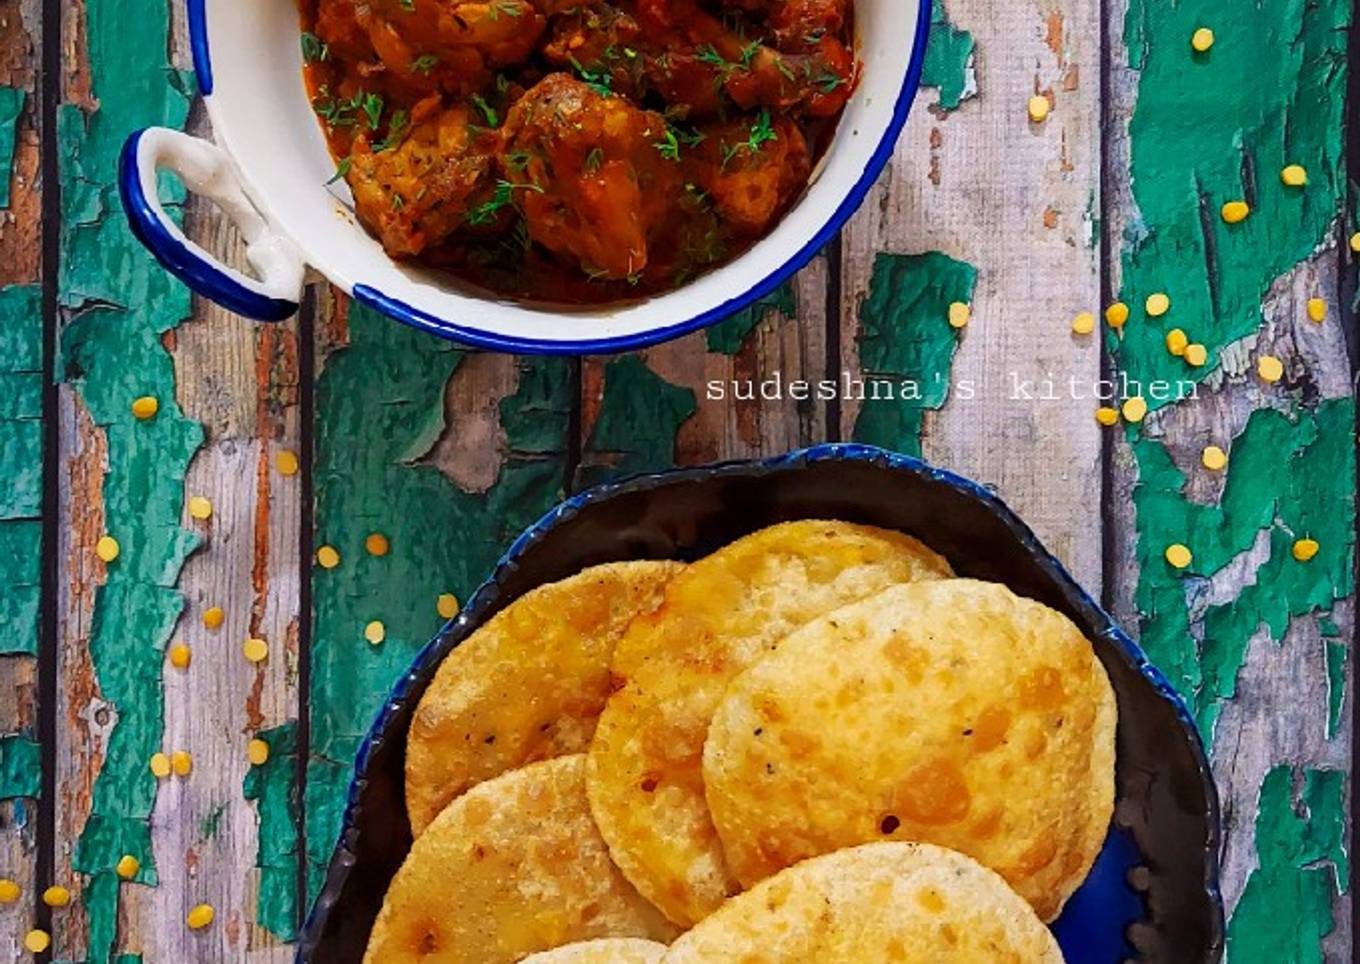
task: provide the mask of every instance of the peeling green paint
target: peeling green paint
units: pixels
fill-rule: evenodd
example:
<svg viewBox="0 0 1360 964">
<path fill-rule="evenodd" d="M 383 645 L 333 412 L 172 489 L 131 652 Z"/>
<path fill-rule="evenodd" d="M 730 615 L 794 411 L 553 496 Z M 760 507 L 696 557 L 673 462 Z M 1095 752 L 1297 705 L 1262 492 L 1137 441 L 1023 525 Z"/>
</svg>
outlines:
<svg viewBox="0 0 1360 964">
<path fill-rule="evenodd" d="M 20 798 L 39 798 L 41 794 L 42 762 L 40 744 L 22 734 L 0 735 L 0 800 L 10 800 Z"/>
<path fill-rule="evenodd" d="M 584 447 L 579 483 L 588 486 L 613 478 L 672 467 L 676 461 L 675 443 L 680 428 L 696 411 L 696 397 L 692 390 L 671 384 L 652 371 L 639 356 L 625 355 L 610 361 L 605 367 L 603 395 L 598 415 Z"/>
<path fill-rule="evenodd" d="M 974 95 L 968 89 L 969 71 L 975 48 L 975 43 L 971 33 L 957 29 L 948 19 L 942 0 L 932 0 L 931 27 L 924 58 L 921 82 L 923 86 L 937 88 L 938 100 L 933 106 L 943 111 L 952 111 L 958 108 L 965 97 Z"/>
<path fill-rule="evenodd" d="M 18 121 L 22 113 L 26 94 L 22 89 L 4 86 L 0 86 L 0 208 L 9 208 L 11 196 L 11 185 Z"/>
<path fill-rule="evenodd" d="M 1235 964 L 1322 964 L 1321 940 L 1335 927 L 1331 907 L 1335 896 L 1346 892 L 1349 868 L 1345 847 L 1346 825 L 1345 774 L 1334 770 L 1305 770 L 1296 799 L 1294 772 L 1289 766 L 1279 766 L 1268 774 L 1261 790 L 1255 836 L 1258 865 L 1250 877 L 1228 927 L 1228 960 Z"/>
<path fill-rule="evenodd" d="M 116 711 L 115 722 L 93 790 L 90 816 L 75 846 L 73 868 L 87 876 L 82 895 L 88 926 L 85 960 L 104 963 L 115 956 L 119 882 L 112 868 L 123 853 L 140 859 L 143 880 L 155 881 L 149 821 L 157 786 L 145 763 L 160 746 L 163 726 L 162 653 L 183 607 L 175 585 L 184 560 L 197 544 L 195 536 L 179 527 L 185 470 L 202 440 L 201 426 L 185 418 L 175 402 L 173 366 L 160 336 L 191 314 L 188 290 L 161 270 L 133 237 L 117 200 L 117 158 L 128 131 L 155 124 L 183 128 L 192 94 L 192 82 L 168 66 L 169 8 L 160 0 L 104 0 L 86 7 L 86 36 L 92 88 L 99 107 L 87 116 L 74 104 L 60 107 L 56 135 L 61 167 L 62 224 L 59 298 L 72 317 L 61 335 L 58 377 L 71 384 L 108 442 L 103 494 L 106 530 L 120 541 L 121 552 L 96 595 L 88 646 L 101 697 Z M 160 414 L 144 423 L 131 417 L 129 403 L 142 394 L 160 399 Z M 167 190 L 172 202 L 182 199 L 182 190 Z"/>
<path fill-rule="evenodd" d="M 269 745 L 269 756 L 265 763 L 251 767 L 243 781 L 243 796 L 256 804 L 258 816 L 258 838 L 256 866 L 261 871 L 256 904 L 255 922 L 283 941 L 295 940 L 299 921 L 297 884 L 300 853 L 299 833 L 301 814 L 301 801 L 296 779 L 296 763 L 299 751 L 296 720 L 258 733 L 256 737 Z"/>
<path fill-rule="evenodd" d="M 1343 117 L 1350 4 L 1339 0 L 1262 0 L 1226 16 L 1221 0 L 1131 0 L 1124 27 L 1131 65 L 1140 72 L 1135 110 L 1129 126 L 1132 194 L 1137 210 L 1125 230 L 1121 296 L 1134 310 L 1121 338 L 1108 338 L 1120 366 L 1136 381 L 1203 379 L 1215 368 L 1223 347 L 1256 331 L 1263 321 L 1262 300 L 1274 282 L 1314 252 L 1341 213 L 1344 188 Z M 1209 349 L 1209 363 L 1195 370 L 1165 350 L 1165 333 L 1176 326 Z M 1224 224 L 1219 212 L 1224 201 L 1248 200 L 1253 214 L 1237 225 Z M 1187 42 L 1196 27 L 1212 24 L 1217 40 L 1209 52 L 1195 55 Z M 1160 318 L 1146 318 L 1142 306 L 1148 293 L 1168 292 L 1172 309 Z M 1310 183 L 1302 189 L 1283 186 L 1279 171 L 1294 162 L 1306 167 Z M 1147 398 L 1152 409 L 1166 404 L 1166 399 Z"/>
<path fill-rule="evenodd" d="M 0 287 L 0 465 L 6 466 L 6 484 L 0 488 L 0 627 L 0 655 L 36 655 L 38 649 L 42 536 L 41 526 L 43 445 L 41 288 L 34 285 Z"/>
<path fill-rule="evenodd" d="M 865 398 L 854 427 L 854 440 L 895 449 L 913 455 L 920 455 L 924 412 L 941 408 L 947 399 L 952 362 L 959 338 L 948 322 L 948 307 L 953 302 L 970 303 L 977 278 L 976 268 L 936 251 L 918 255 L 880 253 L 874 262 L 869 293 L 860 310 L 859 360 L 866 384 Z"/>
<path fill-rule="evenodd" d="M 1292 618 L 1327 609 L 1352 592 L 1353 509 L 1351 499 L 1355 484 L 1353 414 L 1349 398 L 1321 402 L 1316 411 L 1301 410 L 1293 418 L 1273 409 L 1256 410 L 1231 446 L 1228 475 L 1220 504 L 1207 506 L 1189 502 L 1182 493 L 1185 479 L 1160 441 L 1144 437 L 1132 441 L 1140 478 L 1133 494 L 1140 538 L 1137 553 L 1140 576 L 1135 599 L 1142 618 L 1141 642 L 1145 650 L 1191 704 L 1208 740 L 1222 703 L 1233 696 L 1249 640 L 1262 624 L 1279 641 Z M 1211 576 L 1252 547 L 1260 532 L 1269 530 L 1270 556 L 1233 603 L 1210 607 L 1205 614 L 1201 641 L 1195 640 L 1186 599 L 1186 576 Z M 1173 569 L 1162 556 L 1167 545 L 1178 542 L 1190 547 L 1195 561 L 1185 575 Z M 1320 553 L 1309 563 L 1300 563 L 1292 557 L 1292 541 L 1307 534 L 1320 540 Z"/>
<path fill-rule="evenodd" d="M 796 310 L 796 299 L 791 285 L 786 282 L 751 305 L 706 330 L 706 349 L 711 352 L 734 356 L 741 350 L 749 336 L 769 312 L 779 312 L 787 318 L 794 318 Z"/>
<path fill-rule="evenodd" d="M 352 305 L 349 314 L 350 344 L 328 358 L 317 386 L 316 501 L 317 543 L 335 546 L 343 558 L 338 569 L 314 571 L 315 630 L 312 650 L 311 741 L 305 801 L 309 894 L 316 894 L 338 833 L 355 754 L 389 688 L 441 623 L 434 605 L 439 594 L 451 591 L 463 600 L 484 579 L 511 539 L 561 498 L 566 472 L 566 441 L 574 390 L 569 361 L 558 359 L 522 360 L 516 391 L 501 401 L 499 415 L 509 450 L 489 491 L 465 492 L 429 464 L 410 464 L 419 439 L 437 436 L 443 425 L 445 387 L 465 356 L 462 350 Z M 364 551 L 364 539 L 371 531 L 386 534 L 392 547 L 388 556 L 374 557 Z M 386 639 L 379 647 L 366 643 L 362 629 L 373 619 L 385 623 Z"/>
</svg>

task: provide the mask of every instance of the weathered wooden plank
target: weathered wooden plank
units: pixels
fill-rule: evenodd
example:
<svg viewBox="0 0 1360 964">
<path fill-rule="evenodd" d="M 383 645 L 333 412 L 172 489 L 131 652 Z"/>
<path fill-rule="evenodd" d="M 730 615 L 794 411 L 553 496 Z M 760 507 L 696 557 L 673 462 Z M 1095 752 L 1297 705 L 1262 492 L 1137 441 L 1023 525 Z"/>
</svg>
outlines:
<svg viewBox="0 0 1360 964">
<path fill-rule="evenodd" d="M 1093 418 L 1100 361 L 1098 335 L 1074 335 L 1071 322 L 1080 312 L 1098 313 L 1100 266 L 1096 218 L 1100 191 L 1100 28 L 1094 6 L 1070 0 L 1031 5 L 999 4 L 988 0 L 947 0 L 936 16 L 924 89 L 889 169 L 845 233 L 842 338 L 848 374 L 842 406 L 842 435 L 914 453 L 992 486 L 1020 513 L 1089 590 L 1099 592 L 1102 554 L 1099 526 L 1087 522 L 1101 490 L 1099 429 Z M 967 327 L 955 333 L 949 325 L 949 305 L 955 301 L 972 307 Z M 1029 120 L 1026 103 L 1039 94 L 1052 110 L 1042 123 Z"/>
<path fill-rule="evenodd" d="M 1134 1 L 1111 8 L 1109 188 L 1105 213 L 1112 287 L 1133 309 L 1122 339 L 1110 341 L 1116 366 L 1139 382 L 1186 377 L 1202 381 L 1194 397 L 1170 401 L 1120 440 L 1112 460 L 1110 593 L 1120 615 L 1193 706 L 1210 747 L 1226 818 L 1223 893 L 1230 913 L 1229 961 L 1350 961 L 1352 936 L 1345 876 L 1352 710 L 1344 701 L 1353 633 L 1354 417 L 1346 333 L 1356 322 L 1336 290 L 1346 173 L 1341 135 L 1348 3 L 1268 2 L 1224 17 L 1221 5 L 1196 1 L 1172 6 Z M 1166 351 L 1165 334 L 1176 326 L 1207 348 L 1208 364 L 1195 371 Z M 1162 556 L 1173 541 L 1192 549 L 1193 563 L 1178 573 Z M 1147 294 L 1160 290 L 1170 294 L 1172 309 L 1153 319 L 1141 309 Z M 1219 216 L 1222 203 L 1241 199 L 1251 205 L 1248 219 L 1230 226 Z M 1261 357 L 1280 359 L 1285 377 L 1274 384 L 1257 375 Z M 1280 171 L 1290 163 L 1307 168 L 1307 186 L 1285 186 Z M 1227 469 L 1211 470 L 1201 461 L 1208 444 L 1227 452 Z M 1217 34 L 1211 50 L 1195 53 L 1189 39 L 1202 26 Z M 1301 562 L 1294 551 L 1299 539 L 1317 540 L 1317 555 Z M 1308 316 L 1312 298 L 1327 306 L 1321 323 Z"/>
<path fill-rule="evenodd" d="M 827 261 L 819 257 L 774 294 L 711 329 L 628 356 L 583 360 L 580 484 L 590 484 L 607 477 L 683 465 L 777 454 L 827 439 L 827 403 L 817 397 L 815 385 L 827 372 L 826 321 Z"/>
<path fill-rule="evenodd" d="M 168 61 L 171 42 L 168 6 L 160 0 L 103 0 L 87 6 L 70 4 L 64 19 L 65 82 L 57 132 L 62 204 L 59 298 L 62 310 L 59 481 L 63 523 L 59 543 L 57 740 L 55 878 L 76 895 L 71 906 L 54 910 L 56 955 L 99 962 L 155 943 L 150 931 L 183 930 L 184 911 L 142 927 L 142 899 L 175 859 L 153 840 L 152 815 L 161 787 L 147 763 L 164 746 L 166 710 L 161 677 L 184 603 L 176 587 L 183 562 L 199 543 L 199 536 L 181 526 L 185 475 L 203 432 L 178 404 L 172 355 L 175 328 L 192 313 L 188 291 L 161 271 L 133 238 L 120 212 L 115 181 L 117 154 L 129 130 L 152 124 L 185 126 L 193 84 Z M 156 399 L 159 410 L 149 419 L 134 415 L 132 401 L 145 396 Z M 141 865 L 131 881 L 121 881 L 114 868 L 127 855 Z M 96 559 L 97 541 L 106 534 L 117 541 L 119 553 Z M 179 791 L 196 777 L 176 777 Z"/>
<path fill-rule="evenodd" d="M 37 172 L 40 161 L 41 125 L 35 72 L 42 28 L 37 2 L 0 3 L 0 369 L 4 397 L 0 402 L 0 449 L 9 477 L 0 501 L 0 624 L 6 629 L 0 647 L 0 876 L 18 890 L 0 904 L 0 956 L 19 959 L 25 936 L 37 924 L 39 823 L 41 763 L 38 741 L 38 653 L 40 637 L 40 570 L 42 535 L 44 403 L 39 209 L 41 201 Z"/>
</svg>

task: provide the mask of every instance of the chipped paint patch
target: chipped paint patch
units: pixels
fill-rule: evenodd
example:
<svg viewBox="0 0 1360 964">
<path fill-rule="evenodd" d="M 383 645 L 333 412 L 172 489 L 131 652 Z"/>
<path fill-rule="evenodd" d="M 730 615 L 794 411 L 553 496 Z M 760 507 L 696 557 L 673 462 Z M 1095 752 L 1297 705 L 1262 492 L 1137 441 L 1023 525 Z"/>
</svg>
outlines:
<svg viewBox="0 0 1360 964">
<path fill-rule="evenodd" d="M 442 415 L 446 386 L 466 357 L 464 351 L 351 304 L 348 315 L 349 345 L 329 356 L 317 385 L 316 500 L 317 542 L 338 548 L 342 561 L 338 568 L 313 570 L 315 621 L 311 660 L 311 741 L 305 801 L 309 895 L 317 892 L 339 830 L 354 758 L 389 688 L 443 622 L 434 605 L 441 592 L 467 599 L 511 540 L 561 498 L 566 470 L 566 441 L 573 395 L 570 362 L 560 359 L 520 360 L 516 389 L 497 406 L 507 451 L 485 453 L 501 462 L 494 484 L 484 492 L 465 492 L 433 466 L 404 461 Z M 381 558 L 365 552 L 364 541 L 373 531 L 386 535 L 392 549 Z M 382 620 L 387 636 L 380 646 L 365 642 L 363 628 L 372 620 Z"/>
<path fill-rule="evenodd" d="M 923 86 L 936 88 L 938 96 L 932 107 L 943 112 L 955 111 L 964 100 L 975 97 L 978 93 L 973 61 L 976 44 L 971 33 L 957 29 L 948 19 L 943 0 L 933 0 L 932 5 L 930 33 L 924 57 L 921 82 Z"/>
<path fill-rule="evenodd" d="M 854 426 L 854 440 L 920 456 L 925 412 L 942 408 L 948 396 L 950 372 L 959 337 L 948 321 L 950 303 L 971 303 L 978 274 L 973 266 L 935 251 L 919 255 L 879 254 L 875 260 L 868 295 L 860 310 L 859 360 L 865 383 L 865 397 Z"/>
<path fill-rule="evenodd" d="M 41 794 L 42 762 L 40 745 L 35 741 L 21 734 L 0 735 L 0 800 L 11 800 L 21 798 L 39 798 Z"/>
<path fill-rule="evenodd" d="M 1258 866 L 1249 879 L 1228 927 L 1227 952 L 1231 964 L 1322 964 L 1321 940 L 1335 928 L 1332 911 L 1334 897 L 1346 892 L 1350 869 L 1345 847 L 1346 823 L 1345 774 L 1330 770 L 1305 770 L 1298 781 L 1289 765 L 1270 771 L 1261 789 L 1255 835 Z"/>
<path fill-rule="evenodd" d="M 23 111 L 25 96 L 25 90 L 0 85 L 0 208 L 8 208 L 10 204 L 10 182 L 12 177 L 15 152 L 18 121 Z"/>
<path fill-rule="evenodd" d="M 258 817 L 258 841 L 255 865 L 260 873 L 254 921 L 284 942 L 295 940 L 299 923 L 297 883 L 298 863 L 301 857 L 299 835 L 301 816 L 301 800 L 296 781 L 296 763 L 299 751 L 296 720 L 259 732 L 255 736 L 269 746 L 269 756 L 265 763 L 251 767 L 244 779 L 242 790 L 244 798 L 255 803 Z"/>
</svg>

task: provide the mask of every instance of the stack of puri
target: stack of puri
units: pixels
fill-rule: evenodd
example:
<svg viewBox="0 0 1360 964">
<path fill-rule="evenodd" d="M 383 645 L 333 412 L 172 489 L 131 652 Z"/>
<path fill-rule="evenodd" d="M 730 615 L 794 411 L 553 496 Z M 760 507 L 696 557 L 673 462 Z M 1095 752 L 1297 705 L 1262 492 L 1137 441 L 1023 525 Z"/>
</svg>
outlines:
<svg viewBox="0 0 1360 964">
<path fill-rule="evenodd" d="M 365 964 L 535 962 L 813 964 L 871 961 L 1056 964 L 1063 958 L 1047 926 L 1088 873 L 1105 838 L 1113 809 L 1116 700 L 1090 643 L 1066 616 L 997 584 L 957 578 L 944 558 L 905 534 L 837 521 L 803 520 L 762 529 L 688 565 L 664 561 L 609 564 L 534 590 L 499 613 L 447 657 L 414 714 L 406 758 L 406 796 L 415 844 L 391 885 L 370 938 Z"/>
</svg>

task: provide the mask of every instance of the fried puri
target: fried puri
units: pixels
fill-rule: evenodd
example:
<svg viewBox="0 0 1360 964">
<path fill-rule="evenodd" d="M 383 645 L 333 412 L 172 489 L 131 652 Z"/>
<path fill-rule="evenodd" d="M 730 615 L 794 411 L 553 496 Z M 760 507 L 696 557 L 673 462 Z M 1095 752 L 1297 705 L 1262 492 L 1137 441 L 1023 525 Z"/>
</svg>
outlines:
<svg viewBox="0 0 1360 964">
<path fill-rule="evenodd" d="M 748 886 L 807 858 L 874 840 L 921 841 L 961 851 L 997 872 L 1047 920 L 1052 920 L 1089 871 L 1106 835 L 1113 809 L 1116 712 L 1114 691 L 1090 643 L 1066 616 L 1000 586 L 966 579 L 903 584 L 819 618 L 789 636 L 775 651 L 732 681 L 714 714 L 702 760 L 707 800 L 731 872 Z"/>
</svg>

